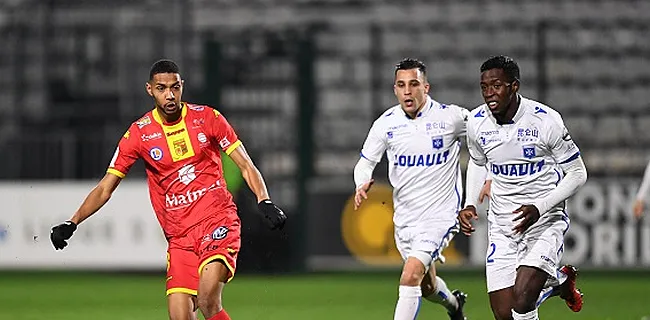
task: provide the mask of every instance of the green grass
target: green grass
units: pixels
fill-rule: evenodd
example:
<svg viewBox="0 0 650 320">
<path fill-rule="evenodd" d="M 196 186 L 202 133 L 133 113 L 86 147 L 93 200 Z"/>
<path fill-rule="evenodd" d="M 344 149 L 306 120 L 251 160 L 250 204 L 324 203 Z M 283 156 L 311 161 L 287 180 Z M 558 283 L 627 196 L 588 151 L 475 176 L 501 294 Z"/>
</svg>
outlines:
<svg viewBox="0 0 650 320">
<path fill-rule="evenodd" d="M 5 272 L 0 274 L 0 319 L 39 320 L 75 320 L 79 319 L 114 320 L 167 319 L 163 275 L 89 274 L 53 273 L 27 273 Z M 386 273 L 354 274 L 330 274 L 287 276 L 265 276 L 239 275 L 228 285 L 224 294 L 224 304 L 233 319 L 316 319 L 391 319 L 396 299 L 398 274 Z M 572 313 L 559 298 L 552 298 L 540 308 L 540 317 L 547 319 L 568 319 L 613 320 L 650 318 L 650 273 L 583 273 L 579 279 L 579 285 L 585 293 L 585 306 L 580 313 Z M 469 319 L 492 319 L 485 290 L 485 280 L 481 273 L 452 273 L 446 272 L 443 276 L 451 288 L 460 287 L 469 294 L 466 314 Z M 446 314 L 440 306 L 423 301 L 419 319 L 447 319 Z"/>
</svg>

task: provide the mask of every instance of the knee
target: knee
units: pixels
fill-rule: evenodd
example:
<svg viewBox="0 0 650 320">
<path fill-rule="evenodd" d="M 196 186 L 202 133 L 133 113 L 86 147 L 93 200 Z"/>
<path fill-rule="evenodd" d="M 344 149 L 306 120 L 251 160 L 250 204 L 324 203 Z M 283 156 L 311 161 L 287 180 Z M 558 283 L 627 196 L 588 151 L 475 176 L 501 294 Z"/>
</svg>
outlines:
<svg viewBox="0 0 650 320">
<path fill-rule="evenodd" d="M 406 269 L 402 272 L 400 280 L 400 285 L 407 286 L 420 286 L 421 283 L 424 275 L 422 273 L 415 270 L 410 269 Z"/>
<path fill-rule="evenodd" d="M 222 310 L 222 306 L 221 299 L 220 295 L 215 295 L 201 294 L 199 291 L 197 302 L 199 309 L 205 314 L 215 314 Z"/>
<path fill-rule="evenodd" d="M 524 284 L 515 284 L 514 289 L 513 287 L 514 309 L 518 312 L 527 312 L 531 311 L 535 309 L 535 305 L 539 292 L 532 292 L 535 290 L 531 290 L 530 287 Z"/>
</svg>

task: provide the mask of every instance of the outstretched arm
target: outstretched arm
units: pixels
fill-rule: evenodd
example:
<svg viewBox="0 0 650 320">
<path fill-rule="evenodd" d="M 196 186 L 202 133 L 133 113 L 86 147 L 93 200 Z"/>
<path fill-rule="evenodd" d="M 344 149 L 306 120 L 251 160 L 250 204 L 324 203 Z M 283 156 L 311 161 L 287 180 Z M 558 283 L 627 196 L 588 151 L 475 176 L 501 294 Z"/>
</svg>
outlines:
<svg viewBox="0 0 650 320">
<path fill-rule="evenodd" d="M 81 205 L 70 219 L 70 221 L 78 225 L 79 224 L 91 216 L 106 204 L 121 181 L 121 178 L 111 173 L 106 173 L 97 185 L 87 196 Z"/>
<path fill-rule="evenodd" d="M 57 250 L 62 250 L 67 246 L 67 242 L 72 236 L 77 227 L 77 225 L 91 216 L 107 203 L 110 197 L 121 181 L 121 178 L 112 173 L 106 173 L 106 174 L 93 190 L 89 193 L 81 205 L 70 219 L 56 226 L 51 229 L 50 238 L 53 245 Z"/>
</svg>

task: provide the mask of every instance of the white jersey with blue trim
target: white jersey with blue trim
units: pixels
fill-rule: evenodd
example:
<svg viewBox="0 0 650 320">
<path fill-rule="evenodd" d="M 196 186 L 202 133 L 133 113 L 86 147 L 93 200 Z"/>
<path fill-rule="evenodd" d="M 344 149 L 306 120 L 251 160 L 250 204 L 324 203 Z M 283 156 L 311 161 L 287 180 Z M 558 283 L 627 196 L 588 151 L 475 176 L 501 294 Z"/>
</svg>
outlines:
<svg viewBox="0 0 650 320">
<path fill-rule="evenodd" d="M 462 181 L 459 160 L 461 137 L 465 135 L 469 110 L 455 105 L 440 104 L 427 96 L 427 102 L 414 120 L 408 117 L 399 104 L 387 110 L 373 123 L 362 149 L 361 156 L 376 163 L 380 161 L 383 154 L 386 151 L 389 164 L 389 179 L 393 189 L 394 214 L 393 220 L 396 227 L 415 226 L 419 222 L 434 219 L 455 219 L 460 208 L 462 192 Z"/>
<path fill-rule="evenodd" d="M 515 216 L 512 212 L 522 205 L 531 204 L 536 200 L 544 197 L 554 189 L 564 176 L 559 164 L 571 162 L 580 156 L 579 150 L 571 138 L 560 114 L 544 104 L 520 96 L 520 105 L 511 123 L 501 125 L 497 123 L 488 107 L 484 104 L 473 110 L 467 124 L 468 146 L 471 158 L 478 166 L 487 164 L 492 178 L 489 221 L 504 226 L 514 226 L 517 222 L 511 221 Z M 553 215 L 565 215 L 564 208 L 566 202 L 562 202 L 544 214 Z"/>
</svg>

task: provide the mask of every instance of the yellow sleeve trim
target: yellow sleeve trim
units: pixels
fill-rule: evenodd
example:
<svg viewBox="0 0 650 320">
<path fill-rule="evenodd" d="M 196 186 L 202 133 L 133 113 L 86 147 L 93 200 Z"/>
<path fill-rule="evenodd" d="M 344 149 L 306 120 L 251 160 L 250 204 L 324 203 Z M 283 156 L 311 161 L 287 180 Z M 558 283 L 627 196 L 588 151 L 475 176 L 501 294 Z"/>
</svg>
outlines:
<svg viewBox="0 0 650 320">
<path fill-rule="evenodd" d="M 169 295 L 175 293 L 183 293 L 191 295 L 197 296 L 197 290 L 194 290 L 186 288 L 171 288 L 166 291 L 166 295 Z"/>
<path fill-rule="evenodd" d="M 213 109 L 213 111 L 215 115 L 215 117 L 219 117 L 220 113 L 220 112 L 215 109 Z"/>
<path fill-rule="evenodd" d="M 225 256 L 221 255 L 222 254 L 217 254 L 206 259 L 201 263 L 198 269 L 199 275 L 200 277 L 203 268 L 209 263 L 213 261 L 220 260 L 224 263 L 230 272 L 230 275 L 226 282 L 230 282 L 234 277 L 235 271 L 233 267 L 229 264 Z"/>
<path fill-rule="evenodd" d="M 126 175 L 123 173 L 115 169 L 111 168 L 109 168 L 108 170 L 107 168 L 107 173 L 110 173 L 115 175 L 123 179 Z"/>
<path fill-rule="evenodd" d="M 235 142 L 229 147 L 227 149 L 225 152 L 227 155 L 230 155 L 235 149 L 241 145 L 242 145 L 242 142 L 239 140 L 238 140 Z"/>
</svg>

